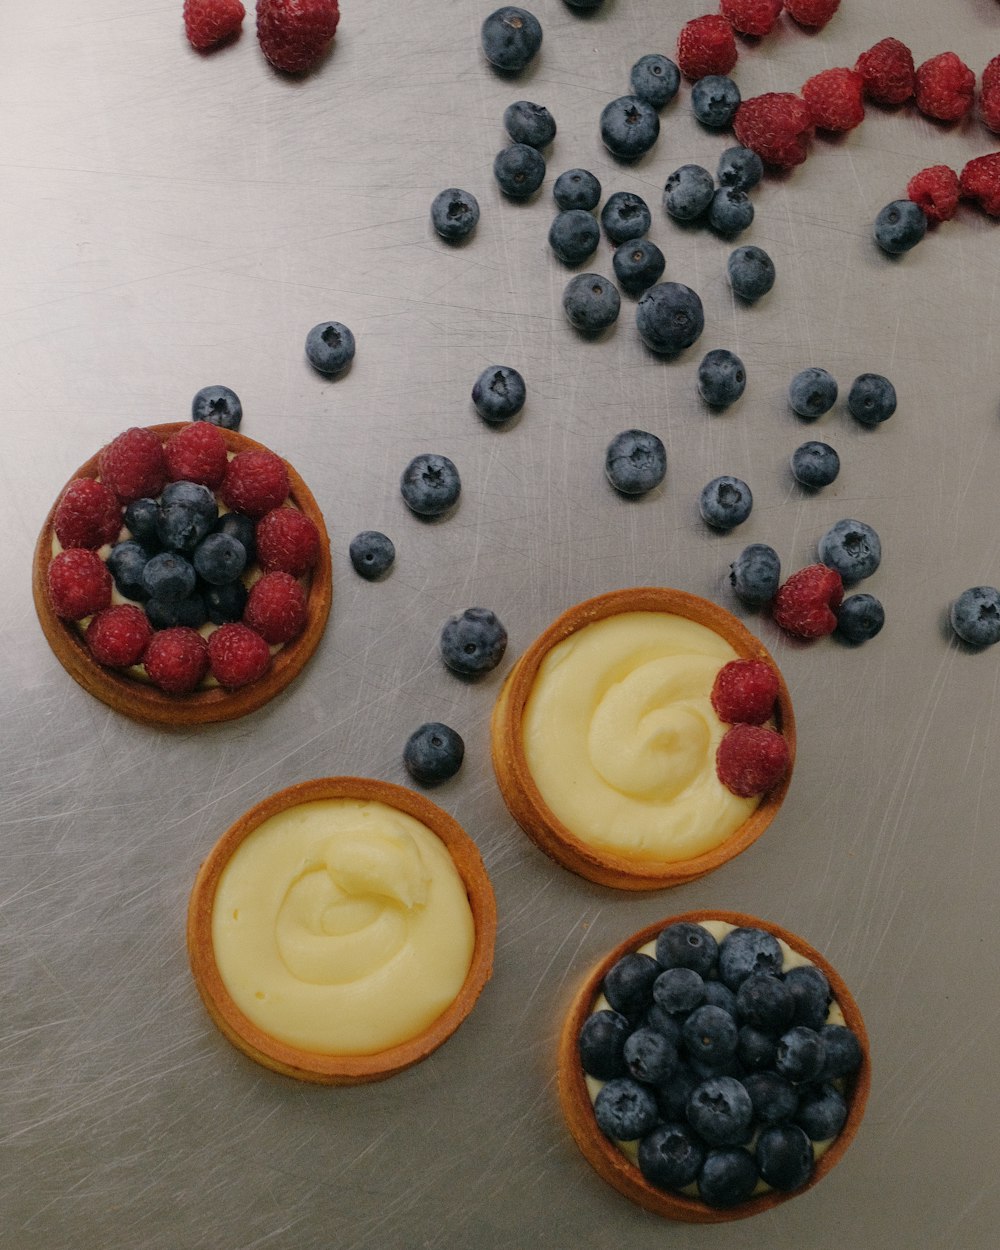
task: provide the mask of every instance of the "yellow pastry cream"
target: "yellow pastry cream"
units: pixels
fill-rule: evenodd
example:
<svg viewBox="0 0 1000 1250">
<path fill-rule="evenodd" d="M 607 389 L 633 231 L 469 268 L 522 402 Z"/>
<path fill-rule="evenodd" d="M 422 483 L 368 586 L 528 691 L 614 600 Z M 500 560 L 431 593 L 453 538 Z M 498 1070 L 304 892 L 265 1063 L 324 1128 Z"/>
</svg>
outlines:
<svg viewBox="0 0 1000 1250">
<path fill-rule="evenodd" d="M 444 843 L 420 821 L 381 802 L 338 798 L 298 804 L 267 819 L 242 842 L 224 868 L 215 895 L 212 917 L 213 950 L 222 981 L 240 1010 L 265 1033 L 302 1050 L 335 1055 L 373 1055 L 418 1036 L 444 1012 L 460 992 L 472 962 L 475 928 L 465 886 Z"/>
<path fill-rule="evenodd" d="M 726 728 L 711 706 L 710 695 L 719 668 L 739 655 L 721 636 L 702 624 L 670 613 L 642 611 L 618 614 L 587 625 L 553 647 L 541 662 L 523 715 L 523 740 L 528 767 L 547 806 L 582 842 L 638 860 L 683 861 L 712 850 L 733 834 L 753 812 L 761 800 L 736 797 L 716 778 L 715 753 Z"/>
</svg>

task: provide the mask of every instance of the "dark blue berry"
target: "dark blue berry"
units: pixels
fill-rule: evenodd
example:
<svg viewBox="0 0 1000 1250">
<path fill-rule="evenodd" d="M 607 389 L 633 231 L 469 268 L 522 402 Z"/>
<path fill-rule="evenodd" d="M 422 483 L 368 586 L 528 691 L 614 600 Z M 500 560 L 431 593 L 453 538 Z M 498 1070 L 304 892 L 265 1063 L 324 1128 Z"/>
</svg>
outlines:
<svg viewBox="0 0 1000 1250">
<path fill-rule="evenodd" d="M 620 309 L 620 296 L 613 283 L 599 274 L 587 273 L 578 275 L 571 279 L 564 290 L 562 302 L 565 314 L 573 326 L 586 333 L 596 333 L 616 322 Z"/>
<path fill-rule="evenodd" d="M 839 474 L 840 460 L 836 451 L 829 445 L 819 441 L 811 440 L 801 445 L 792 453 L 791 466 L 793 476 L 802 484 L 813 489 L 819 489 L 832 483 Z"/>
<path fill-rule="evenodd" d="M 753 1111 L 749 1095 L 740 1081 L 730 1076 L 709 1077 L 697 1086 L 688 1100 L 687 1117 L 689 1123 L 707 1144 L 713 1146 L 742 1145 L 750 1140 Z"/>
<path fill-rule="evenodd" d="M 385 574 L 395 560 L 395 546 L 385 534 L 378 531 L 362 531 L 353 538 L 349 546 L 349 558 L 356 573 L 367 580 L 375 580 Z"/>
<path fill-rule="evenodd" d="M 447 188 L 439 193 L 432 202 L 430 211 L 432 226 L 439 235 L 449 241 L 459 240 L 468 236 L 479 222 L 480 210 L 478 202 L 472 194 L 459 188 Z"/>
<path fill-rule="evenodd" d="M 493 670 L 502 660 L 507 644 L 507 632 L 495 613 L 483 608 L 468 608 L 463 613 L 449 619 L 443 628 L 440 640 L 440 650 L 445 663 L 453 670 L 464 675 L 478 675 Z"/>
<path fill-rule="evenodd" d="M 582 1068 L 588 1074 L 600 1080 L 608 1080 L 626 1075 L 627 1069 L 624 1058 L 624 1046 L 633 1028 L 626 1018 L 611 1010 L 600 1010 L 590 1014 L 583 1023 L 578 1040 L 578 1049 Z"/>
<path fill-rule="evenodd" d="M 704 998 L 704 983 L 702 977 L 692 969 L 680 967 L 664 970 L 656 979 L 653 986 L 653 996 L 657 1005 L 670 1015 L 679 1015 L 688 1013 L 701 1004 Z"/>
<path fill-rule="evenodd" d="M 739 1029 L 737 1056 L 744 1069 L 748 1072 L 760 1072 L 773 1068 L 776 1056 L 777 1045 L 773 1036 L 749 1024 L 744 1024 Z"/>
<path fill-rule="evenodd" d="M 871 576 L 879 566 L 881 558 L 881 546 L 879 537 L 872 527 L 860 521 L 845 518 L 835 523 L 819 540 L 818 553 L 820 561 L 840 574 L 845 583 L 852 583 Z"/>
<path fill-rule="evenodd" d="M 719 946 L 719 977 L 734 993 L 745 978 L 754 973 L 770 973 L 776 976 L 781 974 L 783 959 L 782 949 L 777 939 L 771 933 L 752 927 L 737 927 L 726 934 Z"/>
<path fill-rule="evenodd" d="M 743 1083 L 751 1099 L 755 1118 L 759 1124 L 766 1126 L 790 1121 L 798 1105 L 798 1094 L 794 1085 L 785 1078 L 771 1071 L 760 1071 L 747 1074 L 743 1079 Z"/>
<path fill-rule="evenodd" d="M 606 974 L 603 981 L 603 992 L 612 1008 L 619 1013 L 631 1019 L 637 1019 L 645 1013 L 653 1002 L 653 983 L 663 970 L 654 958 L 640 952 L 630 952 L 619 959 Z"/>
<path fill-rule="evenodd" d="M 727 149 L 721 154 L 717 167 L 717 178 L 719 185 L 733 187 L 740 190 L 749 191 L 760 182 L 764 171 L 763 162 L 757 154 L 746 147 L 735 146 Z"/>
<path fill-rule="evenodd" d="M 703 488 L 699 498 L 699 508 L 703 520 L 714 528 L 728 531 L 742 523 L 749 517 L 753 504 L 752 493 L 745 482 L 730 475 L 723 475 L 712 480 Z"/>
<path fill-rule="evenodd" d="M 703 400 L 711 406 L 723 408 L 732 404 L 742 395 L 746 385 L 746 371 L 742 360 L 731 351 L 724 349 L 714 349 L 706 354 L 698 368 L 698 389 Z"/>
<path fill-rule="evenodd" d="M 697 119 L 703 124 L 713 129 L 722 129 L 729 126 L 741 101 L 741 95 L 738 87 L 731 77 L 723 75 L 706 75 L 694 83 L 691 94 L 692 109 Z"/>
<path fill-rule="evenodd" d="M 643 1027 L 654 1029 L 665 1037 L 679 1048 L 682 1040 L 681 1026 L 677 1018 L 673 1017 L 653 1001 L 646 1012 L 642 1019 Z"/>
<path fill-rule="evenodd" d="M 130 502 L 125 509 L 124 518 L 125 526 L 136 540 L 151 553 L 159 548 L 159 541 L 157 533 L 157 524 L 159 512 L 159 504 L 155 499 L 143 498 Z"/>
<path fill-rule="evenodd" d="M 823 1040 L 825 1049 L 825 1063 L 822 1075 L 822 1080 L 829 1080 L 850 1075 L 860 1067 L 862 1060 L 862 1049 L 857 1037 L 849 1027 L 835 1024 L 824 1024 L 820 1030 L 820 1035 Z"/>
<path fill-rule="evenodd" d="M 660 1125 L 655 1128 L 640 1141 L 638 1149 L 638 1163 L 641 1173 L 649 1183 L 665 1189 L 679 1189 L 693 1182 L 697 1177 L 704 1163 L 705 1151 L 695 1135 L 685 1124 L 675 1122 Z"/>
<path fill-rule="evenodd" d="M 691 1094 L 701 1080 L 682 1059 L 667 1079 L 655 1088 L 654 1092 L 661 1117 L 668 1122 L 677 1121 L 685 1121 L 687 1104 Z"/>
<path fill-rule="evenodd" d="M 733 237 L 743 231 L 752 223 L 754 215 L 753 204 L 745 192 L 729 187 L 721 187 L 715 191 L 707 212 L 707 220 L 710 227 L 718 233 L 728 237 Z"/>
<path fill-rule="evenodd" d="M 598 1126 L 605 1135 L 613 1140 L 634 1141 L 646 1135 L 656 1126 L 659 1117 L 653 1093 L 643 1085 L 630 1078 L 616 1078 L 607 1082 L 598 1093 L 594 1103 L 594 1113 Z"/>
<path fill-rule="evenodd" d="M 805 1184 L 813 1174 L 814 1158 L 811 1142 L 803 1130 L 795 1125 L 784 1124 L 764 1129 L 758 1138 L 755 1149 L 756 1158 L 761 1178 L 774 1189 L 783 1192 L 795 1189 Z"/>
<path fill-rule="evenodd" d="M 705 1005 L 716 1007 L 724 1011 L 735 1019 L 736 1016 L 736 995 L 718 980 L 706 980 L 705 985 Z"/>
<path fill-rule="evenodd" d="M 601 193 L 601 184 L 595 176 L 585 169 L 575 168 L 560 173 L 553 186 L 553 195 L 559 207 L 564 210 L 575 209 L 592 210 L 599 204 Z"/>
<path fill-rule="evenodd" d="M 865 642 L 876 636 L 884 626 L 885 618 L 884 607 L 876 597 L 866 592 L 849 596 L 843 600 L 836 612 L 838 634 L 850 643 L 859 644 Z"/>
<path fill-rule="evenodd" d="M 607 448 L 605 460 L 605 471 L 609 481 L 619 491 L 628 495 L 642 495 L 659 485 L 664 480 L 666 469 L 666 453 L 663 443 L 656 435 L 632 428 L 616 435 Z"/>
<path fill-rule="evenodd" d="M 165 551 L 148 560 L 143 571 L 142 578 L 143 586 L 149 598 L 168 603 L 176 603 L 192 594 L 196 585 L 196 576 L 195 569 L 189 561 L 174 551 Z"/>
<path fill-rule="evenodd" d="M 879 247 L 884 251 L 893 255 L 905 253 L 917 245 L 924 238 L 927 228 L 927 218 L 922 209 L 914 202 L 907 199 L 893 201 L 885 206 L 877 215 L 874 226 L 874 238 Z"/>
<path fill-rule="evenodd" d="M 738 1041 L 738 1029 L 733 1016 L 719 1006 L 703 1005 L 694 1009 L 684 1021 L 682 1033 L 687 1052 L 691 1059 L 703 1063 L 717 1065 L 730 1059 L 735 1055 Z"/>
<path fill-rule="evenodd" d="M 233 581 L 240 577 L 246 565 L 246 550 L 241 543 L 229 535 L 222 533 L 214 533 L 207 535 L 195 549 L 193 555 L 193 562 L 195 570 L 204 581 L 213 585 L 223 585 Z"/>
<path fill-rule="evenodd" d="M 791 991 L 781 979 L 768 973 L 754 973 L 742 981 L 736 994 L 738 1011 L 744 1023 L 769 1033 L 781 1033 L 792 1021 L 795 1005 Z"/>
<path fill-rule="evenodd" d="M 856 378 L 852 384 L 848 397 L 848 408 L 852 416 L 866 426 L 875 426 L 889 419 L 895 412 L 897 405 L 897 396 L 892 384 L 885 376 L 872 373 L 864 373 Z"/>
<path fill-rule="evenodd" d="M 679 921 L 661 931 L 656 940 L 655 949 L 656 960 L 665 969 L 677 967 L 689 968 L 697 972 L 704 978 L 714 972 L 718 956 L 718 945 L 714 936 L 703 926 L 693 922 Z"/>
<path fill-rule="evenodd" d="M 792 380 L 789 387 L 789 402 L 794 412 L 803 418 L 814 419 L 824 414 L 832 408 L 837 398 L 838 392 L 837 382 L 827 370 L 819 367 L 810 367 L 799 372 Z"/>
<path fill-rule="evenodd" d="M 602 111 L 600 119 L 600 130 L 602 141 L 612 154 L 623 160 L 634 160 L 646 153 L 654 144 L 659 134 L 660 122 L 656 109 L 635 95 L 618 98 L 609 102 Z"/>
<path fill-rule="evenodd" d="M 409 775 L 418 783 L 426 786 L 435 785 L 449 779 L 457 773 L 463 761 L 465 748 L 463 739 L 455 730 L 442 723 L 430 722 L 422 725 L 411 734 L 404 747 L 403 761 Z"/>
<path fill-rule="evenodd" d="M 521 99 L 509 105 L 504 111 L 503 122 L 509 136 L 514 143 L 527 145 L 536 148 L 542 148 L 551 143 L 556 134 L 556 123 L 551 113 L 546 107 Z"/>
<path fill-rule="evenodd" d="M 775 1069 L 779 1074 L 794 1082 L 807 1082 L 815 1080 L 823 1070 L 825 1059 L 825 1048 L 821 1035 L 813 1029 L 797 1025 L 782 1035 L 778 1042 Z"/>
<path fill-rule="evenodd" d="M 455 505 L 460 495 L 461 483 L 457 468 L 448 457 L 426 453 L 414 457 L 403 471 L 400 482 L 400 488 L 405 503 L 414 513 L 424 516 L 437 516 L 446 512 Z"/>
<path fill-rule="evenodd" d="M 240 579 L 226 585 L 205 587 L 203 597 L 207 619 L 216 624 L 241 621 L 248 597 L 247 588 Z"/>
<path fill-rule="evenodd" d="M 636 323 L 639 334 L 646 346 L 658 354 L 675 355 L 696 342 L 704 327 L 704 313 L 700 296 L 686 285 L 667 281 L 651 287 L 641 296 L 636 309 Z"/>
<path fill-rule="evenodd" d="M 256 560 L 256 531 L 254 521 L 246 514 L 235 512 L 228 512 L 221 515 L 212 527 L 212 532 L 216 534 L 225 534 L 234 539 L 242 545 L 246 553 L 246 562 L 248 566 Z"/>
<path fill-rule="evenodd" d="M 819 1031 L 826 1021 L 832 996 L 828 980 L 823 972 L 814 965 L 790 968 L 784 975 L 784 983 L 791 994 L 794 1008 L 792 1019 L 793 1024 L 802 1025 Z"/>
<path fill-rule="evenodd" d="M 748 1151 L 739 1147 L 709 1151 L 698 1179 L 698 1194 L 704 1202 L 715 1207 L 724 1208 L 736 1205 L 750 1197 L 758 1181 L 758 1171 L 755 1161 Z"/>
<path fill-rule="evenodd" d="M 106 564 L 118 590 L 126 598 L 142 603 L 148 596 L 143 579 L 143 573 L 151 554 L 136 540 L 127 540 L 114 545 L 107 558 Z"/>
<path fill-rule="evenodd" d="M 329 376 L 334 376 L 343 372 L 354 358 L 356 347 L 354 335 L 348 327 L 336 321 L 327 321 L 316 324 L 306 336 L 305 351 L 310 364 L 319 372 Z"/>
<path fill-rule="evenodd" d="M 494 159 L 493 170 L 495 178 L 502 192 L 510 199 L 519 200 L 527 199 L 536 192 L 544 180 L 546 169 L 545 160 L 536 149 L 526 144 L 512 144 L 498 153 Z"/>
<path fill-rule="evenodd" d="M 577 265 L 588 259 L 596 249 L 600 240 L 600 229 L 596 220 L 591 213 L 581 209 L 571 209 L 559 213 L 554 219 L 549 230 L 548 237 L 549 245 L 559 260 L 568 265 Z"/>
<path fill-rule="evenodd" d="M 641 238 L 624 242 L 615 249 L 612 262 L 616 278 L 624 290 L 631 294 L 637 294 L 658 282 L 665 269 L 665 259 L 661 250 L 650 240 Z"/>
<path fill-rule="evenodd" d="M 624 1056 L 629 1072 L 635 1079 L 647 1084 L 658 1084 L 668 1078 L 679 1060 L 676 1046 L 658 1031 L 647 1028 L 639 1028 L 625 1041 Z"/>
<path fill-rule="evenodd" d="M 192 401 L 192 421 L 204 421 L 228 430 L 235 430 L 239 428 L 242 416 L 242 407 L 239 397 L 230 388 L 220 385 L 211 385 L 203 388 L 197 392 Z"/>
<path fill-rule="evenodd" d="M 731 564 L 729 578 L 735 594 L 741 601 L 749 606 L 761 606 L 774 598 L 780 584 L 780 560 L 773 548 L 766 544 L 756 543 L 746 547 Z"/>
<path fill-rule="evenodd" d="M 739 1060 L 738 1054 L 727 1057 L 722 1057 L 707 1063 L 689 1056 L 690 1067 L 697 1077 L 699 1082 L 720 1076 L 733 1077 L 739 1079 L 743 1073 L 743 1067 Z"/>
<path fill-rule="evenodd" d="M 510 73 L 520 72 L 529 64 L 540 48 L 543 36 L 540 23 L 532 13 L 514 6 L 504 6 L 491 13 L 483 22 L 481 30 L 481 41 L 486 60 L 498 69 Z"/>
<path fill-rule="evenodd" d="M 600 216 L 601 223 L 610 241 L 616 245 L 645 235 L 651 226 L 651 214 L 647 204 L 639 195 L 629 192 L 618 191 L 608 197 Z"/>
<path fill-rule="evenodd" d="M 826 1082 L 816 1085 L 808 1085 L 799 1091 L 799 1104 L 793 1121 L 801 1127 L 812 1141 L 823 1141 L 837 1136 L 847 1118 L 847 1105 L 843 1097 L 833 1084 Z"/>
<path fill-rule="evenodd" d="M 647 54 L 640 58 L 632 67 L 630 74 L 630 83 L 633 95 L 656 109 L 661 109 L 676 96 L 680 85 L 680 73 L 676 64 L 665 56 L 658 54 Z"/>
<path fill-rule="evenodd" d="M 967 589 L 952 603 L 949 612 L 949 619 L 953 630 L 963 641 L 974 646 L 992 645 L 1000 641 L 1000 591 L 993 587 L 983 585 Z"/>
<path fill-rule="evenodd" d="M 162 493 L 157 521 L 157 536 L 164 547 L 180 552 L 191 552 L 210 531 L 218 516 L 218 507 L 213 493 L 208 487 L 188 482 L 176 482 L 167 486 Z"/>
<path fill-rule="evenodd" d="M 473 386 L 471 394 L 473 403 L 480 417 L 490 425 L 501 426 L 513 418 L 522 408 L 526 399 L 526 385 L 523 377 L 516 369 L 503 365 L 491 365 L 480 374 Z"/>
<path fill-rule="evenodd" d="M 775 283 L 775 267 L 769 255 L 761 248 L 751 245 L 735 248 L 727 260 L 727 274 L 731 288 L 736 295 L 747 302 L 754 302 L 770 291 Z"/>
<path fill-rule="evenodd" d="M 149 621 L 155 630 L 159 630 L 183 626 L 199 630 L 209 618 L 204 596 L 200 592 L 196 591 L 186 598 L 176 601 L 149 599 L 144 605 L 144 610 Z"/>
<path fill-rule="evenodd" d="M 677 220 L 688 222 L 696 220 L 706 213 L 714 195 L 715 189 L 711 174 L 703 167 L 693 164 L 688 164 L 678 168 L 668 176 L 663 193 L 663 205 L 666 212 Z"/>
</svg>

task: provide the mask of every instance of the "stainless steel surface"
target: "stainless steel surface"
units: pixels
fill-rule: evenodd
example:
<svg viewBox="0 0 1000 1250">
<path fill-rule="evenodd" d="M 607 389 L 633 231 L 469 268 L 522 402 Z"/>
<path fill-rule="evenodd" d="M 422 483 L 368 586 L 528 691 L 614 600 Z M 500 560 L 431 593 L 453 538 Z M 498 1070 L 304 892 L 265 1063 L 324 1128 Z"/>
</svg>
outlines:
<svg viewBox="0 0 1000 1250">
<path fill-rule="evenodd" d="M 683 86 L 653 151 L 633 167 L 617 166 L 600 147 L 596 119 L 641 53 L 672 50 L 679 25 L 707 6 L 612 0 L 588 18 L 553 0 L 533 0 L 546 35 L 537 65 L 513 82 L 490 73 L 479 52 L 478 27 L 491 2 L 347 0 L 334 55 L 304 83 L 280 80 L 260 58 L 250 19 L 238 44 L 208 58 L 191 54 L 181 35 L 180 0 L 4 5 L 0 86 L 0 386 L 3 392 L 0 1007 L 0 1245 L 12 1247 L 186 1250 L 268 1247 L 659 1246 L 695 1239 L 704 1247 L 985 1247 L 997 1244 L 997 931 L 1000 648 L 973 655 L 948 636 L 946 606 L 967 585 L 1000 582 L 997 225 L 968 208 L 896 264 L 871 245 L 871 220 L 919 168 L 1000 148 L 978 121 L 942 128 L 908 110 L 875 110 L 842 142 L 817 141 L 806 167 L 760 187 L 748 240 L 774 255 L 778 285 L 757 307 L 735 307 L 723 274 L 730 243 L 672 225 L 658 205 L 665 175 L 687 160 L 712 166 L 728 139 L 698 130 Z M 843 515 L 867 520 L 882 533 L 885 562 L 868 586 L 887 606 L 885 632 L 863 648 L 789 642 L 764 617 L 741 613 L 774 650 L 791 688 L 800 724 L 800 762 L 783 812 L 757 846 L 709 878 L 676 891 L 631 897 L 589 885 L 548 863 L 507 817 L 487 760 L 490 706 L 513 657 L 565 606 L 597 592 L 636 583 L 672 584 L 730 605 L 727 564 L 747 541 L 773 542 L 789 570 L 813 559 L 817 537 Z M 237 815 L 271 791 L 312 776 L 356 772 L 405 783 L 399 754 L 408 731 L 430 717 L 450 721 L 468 741 L 464 771 L 434 795 L 477 839 L 496 887 L 501 917 L 495 976 L 469 1022 L 427 1063 L 380 1086 L 313 1089 L 265 1072 L 233 1050 L 209 1022 L 190 980 L 184 949 L 184 905 L 199 861 Z M 867 1119 L 845 1161 L 813 1192 L 756 1221 L 693 1232 L 643 1214 L 598 1181 L 574 1149 L 556 1105 L 552 1052 L 564 1006 L 589 964 L 629 931 L 695 905 L 735 907 L 783 922 L 825 952 L 851 984 L 873 1035 L 875 1078 Z M 126 425 L 183 418 L 198 386 L 229 383 L 244 399 L 244 431 L 288 456 L 306 475 L 333 532 L 335 590 L 330 629 L 303 678 L 261 713 L 204 731 L 162 732 L 133 725 L 84 694 L 56 664 L 34 619 L 28 580 L 32 543 L 53 496 L 77 465 Z M 641 349 L 628 298 L 614 332 L 583 343 L 560 313 L 564 272 L 546 249 L 553 176 L 574 164 L 593 168 L 605 186 L 646 195 L 671 277 L 701 291 L 708 325 L 698 346 L 670 364 Z M 979 70 L 1000 47 L 996 0 L 847 0 L 827 30 L 810 37 L 789 24 L 742 55 L 736 74 L 744 94 L 789 88 L 894 32 L 922 59 L 951 47 Z M 544 190 L 525 206 L 501 202 L 490 175 L 505 105 L 520 97 L 548 104 L 559 122 Z M 889 374 L 900 392 L 897 416 L 869 432 L 838 408 L 813 426 L 796 421 L 783 400 L 790 375 L 810 363 L 829 367 L 843 388 L 864 369 Z M 503 670 L 472 686 L 450 677 L 435 652 L 443 618 L 473 603 L 497 609 L 510 632 Z M 616 499 L 602 476 L 608 439 L 631 424 L 659 432 L 670 456 L 665 488 L 638 502 Z M 404 463 L 426 449 L 451 455 L 465 484 L 457 514 L 433 525 L 408 516 L 396 486 Z M 530 399 L 516 427 L 495 433 L 477 421 L 467 395 L 480 369 L 500 361 L 525 373 Z M 697 518 L 697 490 L 724 471 L 747 478 L 757 501 L 750 522 L 730 537 L 709 533 Z M 712 416 L 694 391 L 700 354 L 725 345 L 744 357 L 750 385 L 735 409 Z M 448 248 L 430 232 L 428 204 L 444 185 L 466 186 L 480 198 L 483 220 L 468 245 Z M 326 382 L 303 361 L 305 331 L 325 317 L 351 325 L 359 350 L 348 376 Z M 789 478 L 788 454 L 811 436 L 836 445 L 844 466 L 834 486 L 810 497 Z M 400 553 L 391 577 L 371 586 L 349 570 L 347 542 L 362 527 L 387 530 Z M 605 244 L 592 268 L 611 273 Z"/>
</svg>

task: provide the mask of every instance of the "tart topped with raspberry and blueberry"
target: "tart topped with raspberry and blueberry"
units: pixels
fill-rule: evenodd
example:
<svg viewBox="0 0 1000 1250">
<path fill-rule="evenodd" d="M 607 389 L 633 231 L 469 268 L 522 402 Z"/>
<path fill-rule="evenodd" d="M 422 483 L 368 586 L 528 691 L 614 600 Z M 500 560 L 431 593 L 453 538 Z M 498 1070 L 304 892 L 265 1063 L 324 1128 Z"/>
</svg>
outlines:
<svg viewBox="0 0 1000 1250">
<path fill-rule="evenodd" d="M 78 470 L 50 511 L 37 543 L 33 569 L 33 594 L 41 626 L 58 659 L 80 685 L 114 709 L 147 723 L 185 725 L 232 719 L 261 707 L 294 679 L 317 647 L 329 614 L 332 587 L 329 542 L 321 512 L 306 484 L 282 457 L 235 431 L 206 420 L 126 429 Z"/>
</svg>

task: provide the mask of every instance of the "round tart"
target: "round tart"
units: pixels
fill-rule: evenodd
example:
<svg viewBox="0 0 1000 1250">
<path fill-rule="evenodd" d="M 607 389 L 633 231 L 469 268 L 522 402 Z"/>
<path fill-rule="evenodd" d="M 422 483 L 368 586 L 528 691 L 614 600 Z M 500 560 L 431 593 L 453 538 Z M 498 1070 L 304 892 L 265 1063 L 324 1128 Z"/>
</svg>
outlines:
<svg viewBox="0 0 1000 1250">
<path fill-rule="evenodd" d="M 770 824 L 787 793 L 795 752 L 795 723 L 788 689 L 767 649 L 733 615 L 703 598 L 668 588 L 638 588 L 607 593 L 577 605 L 560 616 L 520 657 L 503 686 L 492 716 L 492 757 L 500 789 L 511 814 L 542 851 L 573 872 L 603 885 L 639 890 L 674 886 L 710 872 L 749 846 Z M 715 752 L 726 728 L 714 713 L 709 696 L 718 668 L 736 658 L 763 660 L 775 671 L 778 687 L 772 725 L 785 738 L 789 763 L 783 779 L 758 798 L 749 800 L 730 794 L 715 774 Z"/>
<path fill-rule="evenodd" d="M 592 970 L 576 994 L 563 1025 L 558 1048 L 558 1082 L 560 1102 L 568 1126 L 582 1154 L 601 1177 L 630 1200 L 661 1216 L 685 1222 L 714 1223 L 744 1218 L 770 1209 L 814 1186 L 838 1162 L 854 1138 L 862 1120 L 870 1088 L 870 1049 L 862 1016 L 847 987 L 834 968 L 803 939 L 772 923 L 740 913 L 710 910 L 684 913 L 650 925 L 623 941 Z M 630 1156 L 598 1128 L 593 1099 L 600 1083 L 583 1073 L 579 1045 L 580 1031 L 591 1013 L 609 1006 L 601 991 L 606 975 L 622 957 L 634 952 L 652 953 L 658 935 L 669 926 L 681 923 L 706 925 L 719 937 L 731 927 L 762 930 L 782 943 L 783 972 L 791 966 L 811 965 L 825 975 L 832 997 L 827 1018 L 830 1023 L 842 1024 L 852 1031 L 860 1047 L 860 1063 L 851 1075 L 835 1080 L 846 1105 L 846 1118 L 833 1140 L 813 1144 L 815 1158 L 809 1178 L 794 1189 L 779 1191 L 760 1182 L 750 1197 L 731 1206 L 711 1206 L 700 1198 L 696 1184 L 688 1185 L 683 1193 L 649 1183 L 635 1160 L 635 1151 Z"/>
<path fill-rule="evenodd" d="M 54 611 L 47 583 L 48 567 L 59 547 L 54 528 L 56 510 L 64 489 L 47 516 L 36 545 L 33 564 L 33 596 L 41 628 L 60 663 L 83 688 L 112 708 L 142 722 L 163 725 L 189 725 L 228 720 L 242 716 L 266 704 L 297 676 L 317 647 L 328 619 L 332 595 L 332 576 L 329 540 L 321 512 L 311 492 L 294 468 L 284 461 L 290 487 L 287 501 L 312 521 L 321 538 L 318 559 L 302 580 L 306 590 L 306 620 L 301 633 L 274 652 L 270 666 L 260 679 L 231 690 L 214 684 L 203 684 L 186 694 L 169 694 L 127 669 L 120 670 L 103 666 L 92 657 L 78 622 L 60 618 Z M 230 457 L 242 451 L 267 451 L 262 445 L 234 431 L 219 429 Z M 71 480 L 99 478 L 99 453 L 83 464 Z M 165 423 L 148 427 L 162 442 L 191 423 Z"/>
<path fill-rule="evenodd" d="M 421 795 L 390 783 L 342 776 L 303 782 L 271 796 L 246 813 L 225 833 L 199 870 L 188 907 L 187 944 L 195 982 L 214 1023 L 235 1046 L 262 1065 L 299 1079 L 324 1084 L 354 1084 L 384 1079 L 422 1060 L 453 1034 L 473 1007 L 491 973 L 496 930 L 496 905 L 491 885 L 476 845 L 451 817 Z"/>
</svg>

